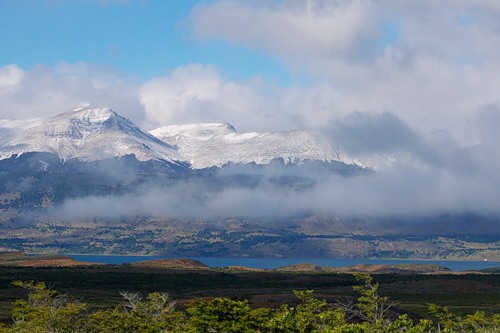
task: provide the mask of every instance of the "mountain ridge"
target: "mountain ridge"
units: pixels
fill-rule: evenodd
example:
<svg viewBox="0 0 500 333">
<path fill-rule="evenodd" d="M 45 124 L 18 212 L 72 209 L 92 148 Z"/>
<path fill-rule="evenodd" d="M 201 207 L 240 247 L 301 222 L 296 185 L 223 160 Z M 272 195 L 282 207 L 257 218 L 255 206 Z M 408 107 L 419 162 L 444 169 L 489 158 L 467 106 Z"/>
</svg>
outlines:
<svg viewBox="0 0 500 333">
<path fill-rule="evenodd" d="M 109 108 L 99 108 L 90 106 L 76 109 L 70 112 L 59 114 L 44 121 L 40 124 L 18 133 L 13 133 L 0 142 L 0 160 L 4 160 L 27 153 L 47 153 L 56 155 L 63 161 L 74 159 L 87 162 L 133 155 L 139 161 L 161 161 L 181 165 L 188 165 L 193 169 L 220 168 L 226 165 L 245 165 L 249 164 L 268 165 L 279 159 L 286 165 L 294 165 L 307 163 L 313 161 L 342 163 L 362 168 L 370 168 L 366 164 L 335 147 L 333 140 L 326 134 L 319 131 L 305 130 L 292 130 L 280 132 L 258 132 L 240 133 L 229 123 L 203 123 L 163 126 L 147 132 Z"/>
<path fill-rule="evenodd" d="M 310 161 L 341 162 L 347 165 L 355 165 L 363 168 L 368 166 L 358 159 L 352 157 L 336 148 L 332 140 L 325 134 L 319 131 L 305 130 L 293 130 L 278 132 L 257 132 L 239 133 L 230 123 L 199 123 L 195 124 L 163 126 L 148 132 L 163 141 L 176 146 L 180 154 L 186 158 L 196 170 L 213 167 L 222 167 L 229 164 L 247 164 L 268 165 L 277 159 L 283 160 L 284 164 L 302 164 Z"/>
</svg>

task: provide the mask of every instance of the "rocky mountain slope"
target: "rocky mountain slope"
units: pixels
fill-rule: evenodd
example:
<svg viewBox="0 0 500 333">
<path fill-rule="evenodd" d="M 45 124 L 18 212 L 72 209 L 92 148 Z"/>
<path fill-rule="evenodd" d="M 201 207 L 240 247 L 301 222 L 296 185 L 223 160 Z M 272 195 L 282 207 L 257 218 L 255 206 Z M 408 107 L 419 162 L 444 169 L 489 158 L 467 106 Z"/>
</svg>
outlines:
<svg viewBox="0 0 500 333">
<path fill-rule="evenodd" d="M 0 147 L 0 160 L 32 152 L 56 154 L 61 160 L 77 159 L 86 162 L 113 158 L 133 154 L 138 161 L 159 160 L 175 164 L 183 164 L 184 160 L 173 147 L 145 132 L 129 120 L 119 115 L 109 108 L 90 108 L 77 109 L 72 112 L 61 114 L 44 121 L 41 125 L 30 128 L 12 137 Z"/>
</svg>

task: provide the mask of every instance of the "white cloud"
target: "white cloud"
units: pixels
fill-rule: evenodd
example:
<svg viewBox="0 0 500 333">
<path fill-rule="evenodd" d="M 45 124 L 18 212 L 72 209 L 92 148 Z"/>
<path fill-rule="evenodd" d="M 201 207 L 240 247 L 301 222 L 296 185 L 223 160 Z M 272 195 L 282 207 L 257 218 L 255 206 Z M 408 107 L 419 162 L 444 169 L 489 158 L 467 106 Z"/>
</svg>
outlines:
<svg viewBox="0 0 500 333">
<path fill-rule="evenodd" d="M 100 106 L 110 106 L 126 116 L 139 123 L 145 121 L 145 115 L 137 97 L 136 88 L 138 84 L 131 79 L 107 68 L 86 64 L 71 65 L 67 64 L 62 64 L 52 68 L 41 65 L 29 70 L 23 70 L 15 65 L 0 67 L 0 119 L 7 119 L 23 121 L 35 118 L 44 118 L 72 110 L 76 106 L 84 104 L 92 104 Z"/>
<path fill-rule="evenodd" d="M 17 86 L 19 82 L 20 82 L 24 75 L 24 71 L 15 64 L 11 64 L 0 68 L 0 87 L 1 91 L 5 92 L 9 87 L 13 87 Z"/>
<path fill-rule="evenodd" d="M 356 41 L 374 28 L 369 13 L 370 9 L 367 2 L 362 0 L 356 1 L 287 1 L 283 4 L 274 4 L 263 2 L 254 3 L 238 1 L 220 1 L 213 4 L 197 6 L 193 11 L 194 33 L 201 38 L 222 37 L 234 42 L 241 42 L 251 47 L 262 47 L 274 53 L 281 54 L 287 54 L 293 57 L 298 55 L 313 56 L 328 56 L 348 51 L 355 46 Z"/>
<path fill-rule="evenodd" d="M 152 79 L 146 82 L 140 89 L 140 98 L 146 112 L 150 118 L 156 120 L 158 124 L 179 124 L 199 122 L 227 122 L 231 123 L 241 130 L 267 130 L 288 129 L 298 127 L 293 110 L 284 111 L 285 100 L 277 95 L 278 88 L 267 85 L 257 78 L 242 82 L 229 81 L 223 78 L 214 67 L 197 64 L 193 64 L 178 68 L 165 76 Z"/>
<path fill-rule="evenodd" d="M 498 13 L 491 9 L 500 9 L 497 1 L 445 0 L 413 0 L 403 1 L 381 0 L 318 0 L 298 1 L 294 0 L 257 2 L 219 0 L 209 4 L 199 5 L 192 10 L 192 25 L 195 35 L 202 39 L 219 38 L 272 52 L 289 61 L 300 60 L 302 65 L 322 59 L 343 59 L 352 62 L 376 62 L 377 57 L 384 56 L 385 46 L 390 45 L 407 57 L 422 54 L 450 59 L 464 56 L 497 58 L 495 51 L 500 42 L 498 32 Z"/>
<path fill-rule="evenodd" d="M 321 121 L 328 121 L 328 112 L 320 111 L 322 107 L 330 107 L 330 103 L 322 103 L 318 100 L 326 97 L 328 89 L 317 87 L 308 92 L 295 87 L 284 89 L 264 82 L 258 78 L 238 82 L 225 79 L 214 66 L 196 64 L 180 67 L 165 75 L 142 82 L 105 67 L 82 63 L 80 64 L 63 64 L 53 67 L 40 65 L 28 70 L 24 70 L 15 65 L 0 67 L 0 116 L 3 126 L 16 126 L 25 127 L 42 119 L 67 111 L 84 104 L 90 104 L 98 106 L 108 106 L 147 129 L 160 125 L 199 122 L 230 122 L 243 131 L 287 130 L 307 125 L 307 115 L 313 105 L 316 110 L 310 114 L 317 119 L 322 112 Z"/>
<path fill-rule="evenodd" d="M 461 132 L 467 120 L 483 105 L 499 102 L 496 73 L 500 72 L 500 63 L 497 51 L 500 47 L 500 6 L 497 1 L 443 0 L 434 1 L 426 0 L 393 1 L 387 0 L 341 0 L 329 1 L 317 0 L 301 1 L 287 0 L 279 2 L 261 1 L 254 2 L 223 0 L 197 6 L 192 12 L 192 25 L 195 35 L 200 39 L 221 39 L 273 54 L 287 63 L 291 70 L 306 73 L 314 77 L 320 84 L 299 93 L 306 99 L 314 93 L 321 103 L 325 101 L 331 103 L 330 118 L 342 117 L 352 111 L 393 112 L 409 123 L 426 131 L 443 129 Z M 299 103 L 309 123 L 322 123 L 326 117 L 322 108 L 311 104 Z"/>
</svg>

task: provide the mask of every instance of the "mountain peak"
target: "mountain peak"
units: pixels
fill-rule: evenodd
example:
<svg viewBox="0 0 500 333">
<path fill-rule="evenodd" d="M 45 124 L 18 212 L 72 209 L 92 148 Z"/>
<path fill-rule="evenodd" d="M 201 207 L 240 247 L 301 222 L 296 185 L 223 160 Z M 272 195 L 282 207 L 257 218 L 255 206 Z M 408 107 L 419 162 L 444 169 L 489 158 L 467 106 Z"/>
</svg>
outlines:
<svg viewBox="0 0 500 333">
<path fill-rule="evenodd" d="M 99 107 L 89 106 L 87 107 L 83 107 L 74 109 L 73 111 L 69 113 L 72 117 L 79 118 L 86 121 L 93 122 L 99 122 L 104 121 L 110 118 L 119 116 L 111 108 L 107 107 Z"/>
<path fill-rule="evenodd" d="M 124 118 L 123 118 L 110 108 L 106 107 L 99 107 L 89 106 L 77 108 L 69 112 L 60 114 L 51 118 L 46 121 L 46 123 L 53 123 L 64 122 L 69 120 L 72 125 L 78 123 L 84 125 L 93 125 L 102 124 L 112 119 L 116 119 L 120 118 L 128 122 L 130 122 Z"/>
<path fill-rule="evenodd" d="M 55 154 L 64 160 L 71 159 L 79 159 L 85 161 L 91 161 L 117 157 L 134 154 L 139 161 L 156 160 L 162 160 L 175 163 L 184 163 L 182 158 L 173 147 L 161 141 L 144 131 L 127 119 L 121 116 L 108 107 L 101 108 L 86 106 L 67 113 L 60 114 L 47 120 L 40 125 L 29 129 L 17 135 L 0 147 L 0 159 L 8 158 L 15 155 L 21 155 L 28 152 L 43 152 Z"/>
</svg>

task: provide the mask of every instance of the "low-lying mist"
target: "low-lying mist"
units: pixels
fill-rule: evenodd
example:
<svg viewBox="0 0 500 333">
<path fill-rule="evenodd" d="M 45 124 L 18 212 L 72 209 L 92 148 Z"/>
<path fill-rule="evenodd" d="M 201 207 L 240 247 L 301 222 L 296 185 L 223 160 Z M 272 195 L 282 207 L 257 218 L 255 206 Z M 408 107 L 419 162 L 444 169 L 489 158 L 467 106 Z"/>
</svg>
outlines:
<svg viewBox="0 0 500 333">
<path fill-rule="evenodd" d="M 110 218 L 143 215 L 164 215 L 169 217 L 214 219 L 232 216 L 251 218 L 281 219 L 310 214 L 365 218 L 425 217 L 443 214 L 460 214 L 469 213 L 500 216 L 500 208 L 497 201 L 500 196 L 500 188 L 493 172 L 490 177 L 480 177 L 481 174 L 463 174 L 440 168 L 431 168 L 427 165 L 419 166 L 405 163 L 386 170 L 349 176 L 334 174 L 308 172 L 308 168 L 302 168 L 300 175 L 296 170 L 288 175 L 286 171 L 274 174 L 268 170 L 262 173 L 246 174 L 242 166 L 240 175 L 226 175 L 223 170 L 207 179 L 199 178 L 184 178 L 168 185 L 157 185 L 153 182 L 147 182 L 139 185 L 129 192 L 115 195 L 111 194 L 68 199 L 55 209 L 53 213 L 68 218 Z"/>
</svg>

